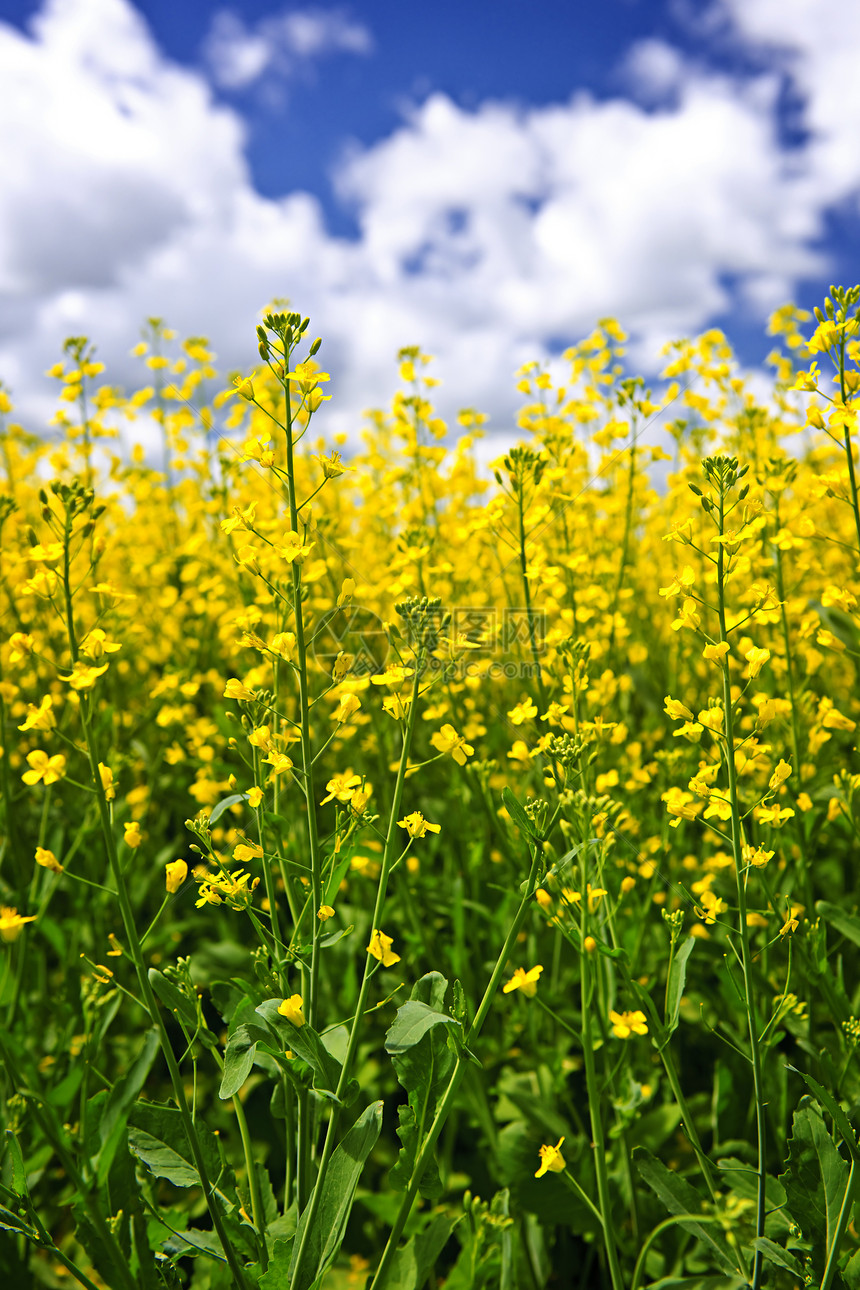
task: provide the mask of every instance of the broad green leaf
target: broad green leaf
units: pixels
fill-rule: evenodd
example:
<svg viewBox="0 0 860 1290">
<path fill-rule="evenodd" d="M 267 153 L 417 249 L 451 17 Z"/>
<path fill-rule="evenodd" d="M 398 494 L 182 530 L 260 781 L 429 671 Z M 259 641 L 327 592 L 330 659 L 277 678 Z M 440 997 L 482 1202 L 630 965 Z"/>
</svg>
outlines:
<svg viewBox="0 0 860 1290">
<path fill-rule="evenodd" d="M 193 1033 L 197 1029 L 198 1020 L 195 1004 L 158 970 L 150 968 L 147 975 L 154 992 L 163 1005 L 172 1013 Z"/>
<path fill-rule="evenodd" d="M 767 1237 L 757 1237 L 754 1243 L 755 1247 L 762 1253 L 763 1257 L 776 1265 L 786 1269 L 802 1280 L 803 1276 L 803 1270 L 797 1258 L 789 1252 L 778 1245 Z"/>
<path fill-rule="evenodd" d="M 705 1203 L 703 1196 L 688 1182 L 662 1164 L 658 1159 L 642 1148 L 637 1148 L 633 1154 L 638 1169 L 645 1182 L 649 1185 L 671 1214 L 695 1214 L 704 1211 Z M 691 1222 L 680 1222 L 680 1227 L 696 1237 L 702 1244 L 709 1247 L 712 1255 L 724 1270 L 731 1275 L 737 1275 L 742 1271 L 737 1264 L 737 1258 L 728 1243 L 725 1236 L 716 1225 Z"/>
<path fill-rule="evenodd" d="M 459 1026 L 454 1018 L 438 1011 L 428 1004 L 415 1000 L 410 1000 L 399 1008 L 395 1020 L 386 1035 L 385 1046 L 390 1055 L 403 1053 L 418 1044 L 431 1029 L 438 1026 Z"/>
<path fill-rule="evenodd" d="M 129 1113 L 129 1148 L 157 1177 L 162 1177 L 181 1187 L 200 1185 L 200 1180 L 179 1110 L 166 1105 L 138 1101 Z M 213 1186 L 219 1182 L 222 1166 L 216 1138 L 199 1118 L 195 1127 L 206 1171 Z"/>
<path fill-rule="evenodd" d="M 270 998 L 254 1010 L 265 1021 L 276 1036 L 282 1051 L 290 1050 L 308 1064 L 313 1072 L 313 1086 L 315 1090 L 325 1093 L 333 1098 L 340 1078 L 341 1065 L 330 1052 L 317 1032 L 308 1023 L 298 1028 L 277 1011 L 281 1001 Z M 357 1085 L 351 1080 L 344 1094 L 343 1103 L 348 1104 L 357 1091 Z"/>
<path fill-rule="evenodd" d="M 411 999 L 399 1009 L 385 1040 L 398 1080 L 408 1093 L 408 1103 L 398 1107 L 399 1126 L 397 1132 L 402 1144 L 397 1162 L 389 1173 L 390 1184 L 400 1191 L 407 1188 L 426 1135 L 432 1123 L 438 1103 L 449 1081 L 456 1064 L 456 1057 L 447 1044 L 448 1027 L 454 1026 L 460 1031 L 459 1023 L 441 1011 L 448 982 L 437 971 L 425 975 L 414 986 Z M 420 1194 L 431 1200 L 441 1194 L 442 1184 L 435 1161 L 427 1161 L 420 1183 Z"/>
<path fill-rule="evenodd" d="M 816 912 L 820 915 L 839 932 L 856 945 L 860 946 L 860 917 L 845 911 L 841 906 L 825 901 L 817 901 L 815 905 Z"/>
<path fill-rule="evenodd" d="M 225 1052 L 224 1064 L 219 1096 L 223 1100 L 233 1097 L 241 1088 L 253 1067 L 257 1044 L 261 1038 L 268 1037 L 268 1032 L 259 1027 L 244 1025 L 238 1027 L 229 1038 Z"/>
<path fill-rule="evenodd" d="M 805 1097 L 794 1115 L 792 1136 L 789 1142 L 788 1168 L 780 1180 L 784 1185 L 790 1214 L 812 1246 L 811 1254 L 814 1266 L 819 1276 L 823 1271 L 827 1255 L 831 1247 L 847 1182 L 848 1164 L 840 1155 L 825 1125 L 818 1107 Z"/>
<path fill-rule="evenodd" d="M 158 1031 L 151 1027 L 145 1034 L 140 1053 L 129 1071 L 115 1083 L 105 1103 L 99 1126 L 99 1147 L 93 1161 L 98 1185 L 103 1185 L 119 1145 L 124 1141 L 129 1111 L 136 1101 L 146 1081 L 160 1046 Z"/>
<path fill-rule="evenodd" d="M 247 794 L 232 794 L 218 802 L 213 808 L 209 817 L 209 827 L 212 827 L 225 811 L 226 811 L 232 806 L 247 799 Z"/>
<path fill-rule="evenodd" d="M 502 791 L 501 795 L 503 804 L 512 820 L 524 835 L 533 840 L 538 840 L 540 836 L 533 823 L 529 818 L 521 804 L 507 785 Z"/>
<path fill-rule="evenodd" d="M 15 1195 L 23 1197 L 29 1195 L 26 1181 L 26 1169 L 20 1145 L 13 1130 L 6 1129 L 6 1148 L 11 1164 L 11 1173 L 10 1186 Z"/>
<path fill-rule="evenodd" d="M 845 1112 L 834 1097 L 815 1079 L 791 1065 L 787 1064 L 788 1069 L 801 1076 L 822 1106 L 831 1116 L 855 1162 L 860 1166 L 860 1150 L 858 1146 L 857 1137 Z"/>
<path fill-rule="evenodd" d="M 670 1034 L 677 1028 L 679 1019 L 681 1000 L 684 993 L 686 979 L 687 961 L 695 944 L 695 938 L 690 936 L 683 943 L 674 955 L 667 985 L 667 1001 L 665 1025 Z"/>
<path fill-rule="evenodd" d="M 340 1250 L 359 1179 L 365 1163 L 377 1141 L 381 1130 L 383 1102 L 377 1101 L 369 1106 L 345 1136 L 332 1155 L 328 1169 L 322 1182 L 322 1192 L 313 1225 L 309 1230 L 302 1267 L 296 1275 L 296 1255 L 302 1243 L 308 1210 L 304 1212 L 299 1222 L 290 1269 L 290 1290 L 310 1290 Z"/>
<path fill-rule="evenodd" d="M 289 1274 L 293 1245 L 293 1238 L 275 1240 L 269 1252 L 269 1265 L 267 1271 L 258 1282 L 260 1290 L 280 1290 L 289 1285 Z"/>
<path fill-rule="evenodd" d="M 462 1216 L 451 1218 L 444 1215 L 435 1215 L 422 1233 L 409 1239 L 395 1254 L 383 1284 L 385 1290 L 420 1290 L 424 1285 L 428 1275 L 458 1223 L 462 1221 Z"/>
</svg>

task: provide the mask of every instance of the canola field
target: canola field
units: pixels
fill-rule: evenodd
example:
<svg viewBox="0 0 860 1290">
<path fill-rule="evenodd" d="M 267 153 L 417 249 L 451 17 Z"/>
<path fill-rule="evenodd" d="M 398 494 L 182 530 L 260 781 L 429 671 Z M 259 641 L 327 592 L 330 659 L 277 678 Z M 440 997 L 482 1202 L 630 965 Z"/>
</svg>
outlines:
<svg viewBox="0 0 860 1290">
<path fill-rule="evenodd" d="M 54 369 L 59 409 L 52 427 L 20 426 L 10 392 L 0 387 L 0 793 L 0 1267 L 6 1286 L 304 1290 L 859 1287 L 860 927 L 858 884 L 860 506 L 856 449 L 860 400 L 860 288 L 834 289 L 814 317 L 787 305 L 772 318 L 771 388 L 749 385 L 719 331 L 669 346 L 656 393 L 626 368 L 624 331 L 609 319 L 564 355 L 564 380 L 535 363 L 520 370 L 517 445 L 482 468 L 489 437 L 474 407 L 447 426 L 434 409 L 435 366 L 419 349 L 401 350 L 396 393 L 348 444 L 326 434 L 326 409 L 338 386 L 306 318 L 272 307 L 258 328 L 260 368 L 228 378 L 202 338 L 179 339 L 154 318 L 138 348 L 142 387 L 128 395 L 110 385 L 92 339 L 70 338 Z M 137 442 L 144 424 L 162 436 L 155 465 Z"/>
</svg>

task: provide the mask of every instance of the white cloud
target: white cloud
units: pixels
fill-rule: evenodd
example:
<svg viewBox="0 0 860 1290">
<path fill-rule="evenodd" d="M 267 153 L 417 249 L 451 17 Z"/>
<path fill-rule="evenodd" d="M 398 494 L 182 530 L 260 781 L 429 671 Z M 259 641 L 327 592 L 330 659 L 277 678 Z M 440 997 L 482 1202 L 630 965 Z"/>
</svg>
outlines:
<svg viewBox="0 0 860 1290">
<path fill-rule="evenodd" d="M 288 78 L 308 69 L 313 60 L 338 52 L 366 55 L 373 50 L 373 38 L 365 25 L 354 20 L 343 9 L 313 8 L 289 10 L 280 15 L 264 17 L 250 27 L 233 10 L 221 10 L 214 15 L 203 46 L 204 60 L 215 84 L 224 89 L 242 89 L 264 78 Z"/>
<path fill-rule="evenodd" d="M 509 429 L 516 401 L 512 375 L 519 364 L 586 333 L 598 318 L 613 313 L 637 335 L 636 357 L 653 361 L 658 343 L 701 327 L 740 298 L 759 314 L 790 297 L 797 278 L 824 270 L 815 246 L 826 205 L 860 185 L 860 105 L 820 84 L 824 44 L 804 28 L 801 4 L 786 29 L 795 52 L 774 53 L 774 70 L 746 82 L 707 72 L 653 42 L 632 52 L 628 64 L 653 91 L 671 89 L 671 100 L 653 111 L 625 96 L 599 102 L 584 93 L 545 108 L 488 102 L 468 112 L 438 93 L 410 110 L 398 130 L 373 145 L 345 151 L 335 177 L 337 194 L 354 208 L 359 234 L 353 241 L 330 235 L 317 199 L 301 192 L 271 201 L 255 192 L 244 157 L 244 133 L 239 115 L 215 103 L 203 75 L 168 61 L 128 0 L 47 0 L 29 40 L 0 23 L 0 133 L 6 142 L 0 201 L 0 373 L 36 416 L 49 396 L 42 372 L 57 358 L 65 334 L 87 334 L 96 342 L 113 381 L 131 386 L 142 374 L 128 354 L 144 317 L 160 314 L 183 334 L 208 334 L 227 368 L 254 364 L 257 310 L 274 296 L 288 296 L 326 340 L 321 355 L 334 380 L 320 428 L 355 431 L 363 408 L 386 402 L 394 377 L 393 355 L 401 345 L 420 344 L 437 355 L 445 411 L 470 403 L 490 412 L 497 430 Z M 775 104 L 784 60 L 807 92 L 815 134 L 805 147 L 786 152 L 779 146 Z M 766 0 L 720 0 L 723 26 L 733 20 L 746 41 L 768 39 L 777 26 Z M 326 42 L 311 27 L 291 33 L 289 49 L 315 56 Z M 252 75 L 257 26 L 233 76 Z M 856 61 L 860 54 L 860 19 L 840 37 Z"/>
</svg>

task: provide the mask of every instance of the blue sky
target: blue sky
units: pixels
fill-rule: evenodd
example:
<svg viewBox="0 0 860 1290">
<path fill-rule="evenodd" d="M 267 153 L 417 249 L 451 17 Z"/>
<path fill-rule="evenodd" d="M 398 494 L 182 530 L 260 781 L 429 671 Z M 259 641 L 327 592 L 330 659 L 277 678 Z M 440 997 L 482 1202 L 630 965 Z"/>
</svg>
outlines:
<svg viewBox="0 0 860 1290">
<path fill-rule="evenodd" d="M 354 433 L 363 408 L 386 401 L 393 387 L 395 349 L 416 342 L 437 355 L 443 412 L 471 403 L 488 411 L 497 433 L 509 431 L 516 402 L 513 373 L 528 358 L 548 359 L 611 313 L 633 332 L 633 359 L 653 374 L 664 341 L 716 324 L 725 328 L 746 364 L 758 365 L 770 346 L 762 331 L 769 310 L 788 299 L 816 304 L 831 282 L 857 280 L 860 224 L 860 6 L 853 0 L 634 0 L 450 3 L 281 4 L 260 0 L 224 6 L 187 0 L 0 0 L 0 131 L 5 178 L 0 197 L 0 376 L 35 417 L 49 411 L 51 389 L 42 376 L 67 333 L 89 333 L 120 384 L 137 379 L 128 355 L 146 314 L 162 314 L 183 333 L 209 334 L 226 368 L 253 363 L 256 313 L 273 296 L 289 296 L 323 334 L 335 398 L 326 408 L 331 428 Z"/>
</svg>

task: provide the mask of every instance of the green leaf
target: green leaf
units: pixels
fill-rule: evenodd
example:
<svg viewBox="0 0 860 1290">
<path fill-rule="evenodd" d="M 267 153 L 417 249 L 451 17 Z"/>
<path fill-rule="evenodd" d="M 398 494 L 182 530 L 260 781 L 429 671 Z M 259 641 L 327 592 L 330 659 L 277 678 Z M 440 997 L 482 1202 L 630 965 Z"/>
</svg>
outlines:
<svg viewBox="0 0 860 1290">
<path fill-rule="evenodd" d="M 395 1254 L 384 1282 L 384 1290 L 420 1290 L 454 1229 L 463 1217 L 451 1218 L 445 1215 L 435 1215 L 423 1232 L 409 1239 Z"/>
<path fill-rule="evenodd" d="M 825 1125 L 819 1108 L 805 1097 L 794 1115 L 792 1136 L 789 1142 L 788 1168 L 780 1179 L 785 1189 L 790 1213 L 812 1247 L 811 1256 L 818 1275 L 822 1275 L 828 1251 L 831 1247 L 847 1182 L 848 1164 L 840 1155 Z"/>
<path fill-rule="evenodd" d="M 398 1080 L 408 1093 L 408 1105 L 398 1107 L 399 1126 L 397 1132 L 402 1144 L 397 1162 L 389 1173 L 390 1184 L 400 1191 L 408 1187 L 427 1132 L 432 1124 L 437 1105 L 449 1081 L 457 1058 L 448 1045 L 447 1038 L 451 1025 L 461 1034 L 459 1023 L 441 1011 L 448 982 L 436 971 L 423 976 L 413 988 L 411 999 L 400 1008 L 385 1038 L 385 1046 L 391 1057 Z M 420 1181 L 420 1194 L 431 1200 L 441 1194 L 442 1184 L 435 1161 L 431 1159 L 427 1163 Z"/>
<path fill-rule="evenodd" d="M 210 828 L 214 825 L 224 812 L 237 803 L 243 801 L 247 800 L 247 794 L 232 794 L 222 800 L 214 806 L 210 814 L 208 823 Z"/>
<path fill-rule="evenodd" d="M 268 1270 L 259 1281 L 259 1290 L 281 1290 L 289 1284 L 288 1280 L 293 1246 L 293 1237 L 285 1240 L 281 1239 L 275 1241 L 270 1251 Z"/>
<path fill-rule="evenodd" d="M 129 1111 L 136 1101 L 146 1081 L 160 1046 L 158 1030 L 151 1028 L 145 1034 L 139 1055 L 126 1075 L 116 1081 L 106 1101 L 101 1117 L 98 1134 L 99 1146 L 93 1160 L 98 1185 L 102 1186 L 106 1179 L 118 1147 L 124 1142 Z"/>
<path fill-rule="evenodd" d="M 633 1154 L 638 1169 L 645 1182 L 649 1185 L 671 1214 L 694 1214 L 704 1211 L 705 1201 L 701 1194 L 688 1182 L 664 1166 L 658 1159 L 642 1148 L 637 1148 Z M 730 1275 L 738 1275 L 742 1270 L 738 1268 L 736 1257 L 720 1229 L 713 1224 L 704 1225 L 692 1221 L 679 1223 L 680 1227 L 694 1236 L 703 1244 L 709 1247 L 720 1266 Z"/>
<path fill-rule="evenodd" d="M 858 1147 L 857 1136 L 845 1112 L 834 1097 L 814 1078 L 799 1070 L 790 1064 L 786 1064 L 787 1069 L 801 1076 L 825 1110 L 831 1115 L 854 1161 L 860 1166 L 860 1151 Z"/>
<path fill-rule="evenodd" d="M 860 919 L 855 915 L 847 913 L 841 906 L 825 901 L 817 901 L 815 905 L 816 912 L 820 915 L 839 932 L 856 945 L 860 946 Z"/>
<path fill-rule="evenodd" d="M 147 975 L 153 990 L 163 1005 L 172 1013 L 193 1033 L 197 1029 L 198 1018 L 195 1004 L 158 970 L 150 968 Z"/>
<path fill-rule="evenodd" d="M 282 1051 L 290 1050 L 308 1064 L 313 1072 L 313 1088 L 333 1099 L 339 1082 L 342 1067 L 323 1042 L 321 1037 L 308 1023 L 298 1028 L 278 1012 L 279 1000 L 271 999 L 258 1006 L 255 1010 L 264 1020 L 276 1036 Z M 357 1091 L 357 1084 L 351 1080 L 344 1094 L 343 1103 L 348 1105 Z"/>
<path fill-rule="evenodd" d="M 25 1234 L 29 1236 L 35 1236 L 35 1230 L 24 1220 L 4 1206 L 0 1205 L 0 1230 L 12 1231 Z"/>
<path fill-rule="evenodd" d="M 6 1147 L 11 1163 L 11 1177 L 9 1185 L 14 1194 L 21 1197 L 25 1197 L 29 1194 L 26 1179 L 26 1169 L 20 1145 L 13 1130 L 6 1129 Z"/>
<path fill-rule="evenodd" d="M 503 804 L 512 820 L 523 833 L 532 840 L 539 840 L 539 835 L 524 809 L 507 785 L 502 791 L 501 795 Z"/>
<path fill-rule="evenodd" d="M 759 1237 L 755 1240 L 754 1245 L 766 1259 L 778 1266 L 784 1268 L 803 1280 L 803 1269 L 796 1257 L 766 1237 Z"/>
<path fill-rule="evenodd" d="M 369 1106 L 345 1136 L 332 1155 L 328 1169 L 322 1181 L 322 1191 L 313 1224 L 309 1231 L 300 1275 L 296 1275 L 296 1255 L 303 1241 L 308 1209 L 303 1213 L 299 1222 L 289 1273 L 289 1290 L 310 1290 L 339 1251 L 353 1204 L 356 1188 L 365 1163 L 377 1141 L 381 1130 L 383 1102 L 377 1101 Z"/>
<path fill-rule="evenodd" d="M 390 1055 L 403 1053 L 418 1044 L 431 1029 L 439 1025 L 456 1027 L 460 1024 L 453 1018 L 418 1000 L 410 1000 L 399 1008 L 395 1020 L 386 1035 L 385 1046 Z"/>
<path fill-rule="evenodd" d="M 696 938 L 690 936 L 683 943 L 674 955 L 667 985 L 667 1002 L 665 1024 L 667 1030 L 670 1035 L 678 1026 L 681 1002 L 684 992 L 686 979 L 687 961 L 694 947 Z"/>
<path fill-rule="evenodd" d="M 258 1041 L 268 1038 L 268 1032 L 257 1026 L 242 1024 L 230 1035 L 225 1052 L 224 1064 L 219 1096 L 223 1100 L 231 1098 L 241 1089 L 253 1066 Z"/>
<path fill-rule="evenodd" d="M 156 1177 L 162 1177 L 180 1187 L 200 1185 L 201 1181 L 194 1160 L 179 1109 L 165 1105 L 137 1101 L 129 1116 L 129 1148 Z M 209 1181 L 214 1187 L 222 1173 L 221 1156 L 214 1135 L 199 1118 L 195 1127 Z"/>
</svg>

